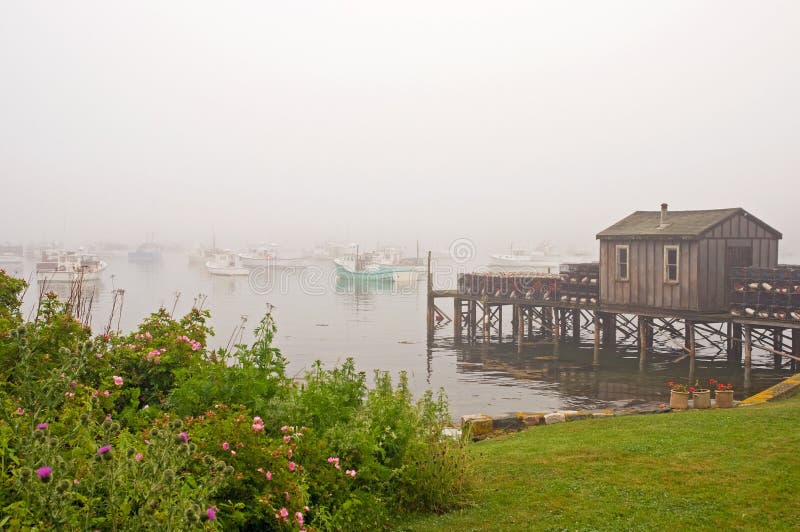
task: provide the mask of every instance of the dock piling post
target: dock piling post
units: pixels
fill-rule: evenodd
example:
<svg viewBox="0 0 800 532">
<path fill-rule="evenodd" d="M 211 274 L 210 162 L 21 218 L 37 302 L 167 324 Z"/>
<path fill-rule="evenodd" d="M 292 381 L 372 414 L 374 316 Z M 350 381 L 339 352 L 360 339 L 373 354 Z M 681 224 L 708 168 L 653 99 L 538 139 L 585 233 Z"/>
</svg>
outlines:
<svg viewBox="0 0 800 532">
<path fill-rule="evenodd" d="M 460 343 L 462 334 L 463 320 L 463 309 L 462 300 L 458 298 L 454 298 L 454 312 L 453 316 L 454 332 L 454 340 L 456 343 Z"/>
<path fill-rule="evenodd" d="M 693 322 L 686 320 L 686 330 L 689 347 L 689 383 L 691 384 L 695 380 L 696 360 L 695 326 Z"/>
<path fill-rule="evenodd" d="M 426 277 L 427 281 L 427 334 L 429 342 L 433 340 L 434 330 L 434 302 L 432 282 L 431 263 L 431 252 L 428 250 L 427 263 L 427 273 Z"/>
<path fill-rule="evenodd" d="M 752 351 L 751 325 L 744 325 L 744 383 L 745 389 L 750 389 L 751 385 L 751 373 Z"/>
<path fill-rule="evenodd" d="M 792 352 L 796 357 L 800 357 L 800 328 L 792 328 Z M 798 369 L 798 363 L 796 359 L 792 359 L 791 364 L 791 370 L 795 373 Z"/>
<path fill-rule="evenodd" d="M 523 342 L 524 340 L 525 319 L 525 315 L 524 308 L 520 305 L 515 305 L 517 309 L 516 313 L 518 321 L 517 326 L 517 347 L 518 353 L 522 353 Z"/>
<path fill-rule="evenodd" d="M 643 369 L 645 365 L 647 356 L 647 337 L 646 324 L 647 318 L 640 315 L 638 318 L 638 341 L 640 364 L 640 369 Z"/>
<path fill-rule="evenodd" d="M 781 328 L 777 327 L 773 329 L 773 350 L 781 352 L 783 349 L 783 329 Z M 779 370 L 782 368 L 783 357 L 777 354 L 773 354 L 774 369 Z"/>
<path fill-rule="evenodd" d="M 600 336 L 600 327 L 598 311 L 593 313 L 594 344 L 593 359 L 593 367 L 595 368 L 599 367 L 599 358 Z"/>
<path fill-rule="evenodd" d="M 572 327 L 573 339 L 576 343 L 580 343 L 581 321 L 581 313 L 579 309 L 572 309 Z"/>
</svg>

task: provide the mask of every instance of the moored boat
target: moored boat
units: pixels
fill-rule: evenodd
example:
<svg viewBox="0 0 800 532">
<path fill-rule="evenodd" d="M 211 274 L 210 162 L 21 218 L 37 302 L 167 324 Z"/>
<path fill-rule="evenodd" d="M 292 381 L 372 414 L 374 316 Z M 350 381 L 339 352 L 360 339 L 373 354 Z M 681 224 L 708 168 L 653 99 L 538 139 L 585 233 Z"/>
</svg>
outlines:
<svg viewBox="0 0 800 532">
<path fill-rule="evenodd" d="M 141 245 L 134 251 L 128 252 L 128 258 L 129 262 L 149 263 L 161 261 L 162 256 L 161 249 L 154 243 L 148 242 Z"/>
<path fill-rule="evenodd" d="M 237 255 L 233 253 L 224 253 L 220 254 L 215 254 L 212 259 L 206 262 L 206 267 L 210 274 L 224 276 L 244 276 L 249 275 L 250 271 L 242 265 L 241 261 Z"/>
<path fill-rule="evenodd" d="M 0 264 L 17 264 L 23 262 L 23 250 L 22 246 L 8 245 L 0 245 Z"/>
<path fill-rule="evenodd" d="M 36 269 L 37 280 L 45 282 L 59 282 L 90 281 L 100 279 L 102 271 L 107 267 L 107 263 L 99 259 L 96 255 L 71 251 L 43 252 L 41 261 L 37 262 Z"/>
</svg>

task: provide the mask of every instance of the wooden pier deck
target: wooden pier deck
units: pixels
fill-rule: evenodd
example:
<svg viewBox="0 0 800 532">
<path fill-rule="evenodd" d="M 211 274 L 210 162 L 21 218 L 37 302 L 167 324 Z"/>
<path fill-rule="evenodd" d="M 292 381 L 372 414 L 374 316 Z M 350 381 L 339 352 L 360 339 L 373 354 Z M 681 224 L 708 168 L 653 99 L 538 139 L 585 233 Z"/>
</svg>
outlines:
<svg viewBox="0 0 800 532">
<path fill-rule="evenodd" d="M 618 337 L 635 340 L 639 353 L 640 367 L 644 368 L 648 355 L 654 349 L 654 337 L 657 332 L 668 333 L 673 349 L 689 358 L 689 381 L 694 380 L 698 337 L 708 346 L 713 346 L 726 353 L 728 362 L 744 365 L 745 386 L 750 382 L 753 348 L 773 354 L 776 370 L 788 363 L 793 371 L 800 369 L 800 322 L 754 319 L 718 312 L 696 312 L 683 310 L 604 304 L 600 297 L 597 303 L 565 301 L 555 298 L 528 298 L 517 295 L 477 294 L 466 293 L 462 290 L 438 290 L 434 288 L 429 255 L 427 279 L 427 329 L 429 341 L 433 341 L 434 331 L 452 323 L 455 341 L 486 342 L 503 337 L 504 309 L 511 309 L 512 334 L 520 354 L 534 340 L 553 342 L 557 351 L 560 341 L 580 341 L 583 331 L 592 333 L 594 366 L 600 366 L 600 346 L 616 347 Z M 452 316 L 442 309 L 441 300 L 452 300 Z M 490 279 L 492 274 L 481 274 Z"/>
</svg>

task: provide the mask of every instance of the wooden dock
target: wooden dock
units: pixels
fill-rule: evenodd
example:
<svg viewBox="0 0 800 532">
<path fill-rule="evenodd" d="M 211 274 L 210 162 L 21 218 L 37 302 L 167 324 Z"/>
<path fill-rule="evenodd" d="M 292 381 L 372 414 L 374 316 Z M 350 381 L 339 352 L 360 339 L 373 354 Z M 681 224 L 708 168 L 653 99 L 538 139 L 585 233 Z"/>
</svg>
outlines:
<svg viewBox="0 0 800 532">
<path fill-rule="evenodd" d="M 501 289 L 478 294 L 462 290 L 435 290 L 429 252 L 427 276 L 427 332 L 431 343 L 436 330 L 452 325 L 455 342 L 484 342 L 501 341 L 509 336 L 503 332 L 504 316 L 511 314 L 512 337 L 520 353 L 533 342 L 542 341 L 552 342 L 556 351 L 560 342 L 580 342 L 585 334 L 591 335 L 593 347 L 593 366 L 600 366 L 601 347 L 616 348 L 619 341 L 634 341 L 639 352 L 640 368 L 644 368 L 649 354 L 653 352 L 655 334 L 664 332 L 670 340 L 670 348 L 689 359 L 689 381 L 694 381 L 698 338 L 703 346 L 715 348 L 726 355 L 728 362 L 744 366 L 745 388 L 750 386 L 753 349 L 759 349 L 773 354 L 775 369 L 782 369 L 787 363 L 793 372 L 800 368 L 800 322 L 757 319 L 733 316 L 729 313 L 696 311 L 608 304 L 598 297 L 596 303 L 565 301 L 556 296 L 559 292 L 533 294 L 533 298 L 524 297 L 520 291 Z M 491 274 L 481 274 L 490 283 L 507 278 L 508 274 L 498 273 L 495 280 Z M 442 300 L 452 300 L 451 304 L 443 305 Z M 452 309 L 451 316 L 443 307 Z"/>
</svg>

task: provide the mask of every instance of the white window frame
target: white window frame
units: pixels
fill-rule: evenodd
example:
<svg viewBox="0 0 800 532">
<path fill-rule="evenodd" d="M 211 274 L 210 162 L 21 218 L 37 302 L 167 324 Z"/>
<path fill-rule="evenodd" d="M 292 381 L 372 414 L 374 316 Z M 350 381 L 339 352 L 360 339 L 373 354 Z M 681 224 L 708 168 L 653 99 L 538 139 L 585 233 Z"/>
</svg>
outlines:
<svg viewBox="0 0 800 532">
<path fill-rule="evenodd" d="M 615 281 L 622 281 L 626 282 L 630 280 L 630 245 L 615 245 Z M 620 267 L 621 263 L 620 258 L 620 250 L 624 249 L 626 253 L 626 259 L 625 263 L 626 267 L 626 275 L 622 276 L 620 273 Z"/>
<path fill-rule="evenodd" d="M 680 245 L 664 245 L 663 266 L 663 275 L 664 283 L 671 284 L 678 284 L 680 281 Z M 669 266 L 668 261 L 669 251 L 673 250 L 675 251 L 675 279 L 669 279 Z"/>
</svg>

